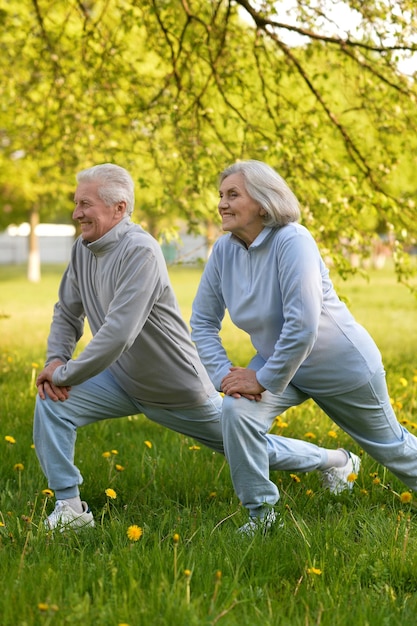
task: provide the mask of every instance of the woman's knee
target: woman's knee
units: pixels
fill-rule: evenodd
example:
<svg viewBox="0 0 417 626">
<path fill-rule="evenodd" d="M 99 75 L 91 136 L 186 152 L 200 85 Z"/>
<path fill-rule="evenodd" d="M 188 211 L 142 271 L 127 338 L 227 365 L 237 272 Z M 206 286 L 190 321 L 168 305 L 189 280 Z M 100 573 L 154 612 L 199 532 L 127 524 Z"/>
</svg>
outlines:
<svg viewBox="0 0 417 626">
<path fill-rule="evenodd" d="M 225 429 L 254 430 L 268 430 L 268 425 L 265 424 L 265 429 L 264 426 L 264 421 L 260 413 L 258 403 L 244 398 L 234 398 L 230 396 L 225 396 L 222 409 L 222 418 L 223 430 Z"/>
</svg>

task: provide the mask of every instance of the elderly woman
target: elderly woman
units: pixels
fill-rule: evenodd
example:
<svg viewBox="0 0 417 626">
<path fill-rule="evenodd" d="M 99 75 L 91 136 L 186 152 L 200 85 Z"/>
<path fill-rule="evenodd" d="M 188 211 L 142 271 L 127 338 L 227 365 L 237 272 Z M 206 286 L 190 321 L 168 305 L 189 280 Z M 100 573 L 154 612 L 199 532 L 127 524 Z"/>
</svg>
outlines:
<svg viewBox="0 0 417 626">
<path fill-rule="evenodd" d="M 390 402 L 380 352 L 370 336 L 338 298 L 316 244 L 308 230 L 297 222 L 300 216 L 298 201 L 283 179 L 265 163 L 251 160 L 234 164 L 220 174 L 220 199 L 218 207 L 223 229 L 229 233 L 217 241 L 205 268 L 193 306 L 191 322 L 193 339 L 214 386 L 225 394 L 222 412 L 222 425 L 225 450 L 235 491 L 251 516 L 241 531 L 252 534 L 258 527 L 265 530 L 277 519 L 273 507 L 280 497 L 277 487 L 269 478 L 269 469 L 326 470 L 325 460 L 315 453 L 308 455 L 308 443 L 284 438 L 282 454 L 271 465 L 266 436 L 276 416 L 310 398 L 363 449 L 388 468 L 411 489 L 417 490 L 417 439 L 398 423 Z M 226 308 L 234 325 L 247 332 L 257 353 L 246 367 L 235 367 L 229 359 L 220 339 L 219 334 Z M 323 472 L 329 481 L 346 481 L 349 472 L 358 472 L 359 458 L 340 449 L 329 454 L 335 468 Z M 344 454 L 343 463 L 333 457 Z"/>
</svg>

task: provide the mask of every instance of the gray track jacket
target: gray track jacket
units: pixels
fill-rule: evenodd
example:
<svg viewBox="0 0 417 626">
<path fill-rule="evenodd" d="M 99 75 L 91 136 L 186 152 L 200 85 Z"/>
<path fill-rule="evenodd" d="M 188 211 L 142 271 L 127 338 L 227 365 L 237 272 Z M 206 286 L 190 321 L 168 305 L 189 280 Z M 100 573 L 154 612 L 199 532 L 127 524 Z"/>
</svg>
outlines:
<svg viewBox="0 0 417 626">
<path fill-rule="evenodd" d="M 74 244 L 70 262 L 63 276 L 59 291 L 59 301 L 55 306 L 48 343 L 47 364 L 58 357 L 67 364 L 57 368 L 53 376 L 53 384 L 71 386 L 79 384 L 108 368 L 122 388 L 133 398 L 155 406 L 190 407 L 206 401 L 215 391 L 191 341 L 188 329 L 182 317 L 170 283 L 164 258 L 157 242 L 139 226 L 126 217 L 100 239 L 92 243 L 86 243 L 79 237 Z M 77 343 L 83 333 L 85 317 L 94 337 L 76 359 L 72 358 Z"/>
</svg>

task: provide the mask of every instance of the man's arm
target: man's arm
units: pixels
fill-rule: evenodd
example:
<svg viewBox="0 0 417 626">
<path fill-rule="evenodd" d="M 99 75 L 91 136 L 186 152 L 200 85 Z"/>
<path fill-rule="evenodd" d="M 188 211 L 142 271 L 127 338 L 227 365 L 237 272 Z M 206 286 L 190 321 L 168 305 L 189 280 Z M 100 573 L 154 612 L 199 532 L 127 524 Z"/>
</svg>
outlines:
<svg viewBox="0 0 417 626">
<path fill-rule="evenodd" d="M 141 242 L 133 241 L 129 247 L 123 250 L 123 263 L 117 262 L 118 270 L 112 273 L 112 278 L 108 288 L 113 293 L 109 303 L 105 305 L 99 313 L 86 309 L 93 337 L 76 358 L 70 358 L 61 366 L 56 368 L 53 373 L 53 383 L 58 386 L 71 386 L 81 384 L 109 367 L 131 348 L 145 325 L 162 291 L 161 274 L 162 268 L 166 269 L 165 262 L 157 243 L 145 246 Z"/>
</svg>

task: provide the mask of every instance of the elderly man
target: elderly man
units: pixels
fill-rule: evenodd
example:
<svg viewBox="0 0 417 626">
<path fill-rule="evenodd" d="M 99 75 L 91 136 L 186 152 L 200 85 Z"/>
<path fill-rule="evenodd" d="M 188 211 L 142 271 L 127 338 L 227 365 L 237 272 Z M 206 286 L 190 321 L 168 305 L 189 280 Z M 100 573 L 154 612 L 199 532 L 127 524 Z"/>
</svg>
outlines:
<svg viewBox="0 0 417 626">
<path fill-rule="evenodd" d="M 74 451 L 77 428 L 100 420 L 142 413 L 153 421 L 191 437 L 214 450 L 223 453 L 222 432 L 220 423 L 222 402 L 199 359 L 171 287 L 164 258 L 157 242 L 130 218 L 134 205 L 134 186 L 131 176 L 125 169 L 113 164 L 103 164 L 78 172 L 73 217 L 80 225 L 81 235 L 74 244 L 70 262 L 60 283 L 59 300 L 55 306 L 48 343 L 46 364 L 36 381 L 38 390 L 34 421 L 34 442 L 40 464 L 57 499 L 55 509 L 46 520 L 46 528 L 95 526 L 93 516 L 86 502 L 81 500 L 79 488 L 83 478 L 74 463 Z M 341 451 L 330 452 L 306 442 L 298 442 L 298 458 L 290 457 L 286 438 L 268 435 L 271 469 L 297 469 L 301 464 L 304 470 L 325 469 L 345 463 L 345 454 Z M 75 347 L 83 332 L 85 317 L 89 324 L 93 337 L 77 358 L 73 358 Z M 344 470 L 334 468 L 337 486 L 331 489 L 337 491 L 348 487 Z"/>
</svg>

